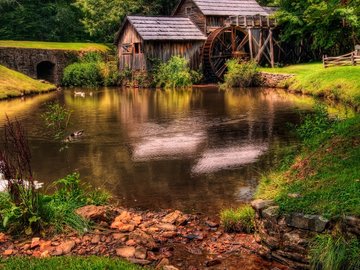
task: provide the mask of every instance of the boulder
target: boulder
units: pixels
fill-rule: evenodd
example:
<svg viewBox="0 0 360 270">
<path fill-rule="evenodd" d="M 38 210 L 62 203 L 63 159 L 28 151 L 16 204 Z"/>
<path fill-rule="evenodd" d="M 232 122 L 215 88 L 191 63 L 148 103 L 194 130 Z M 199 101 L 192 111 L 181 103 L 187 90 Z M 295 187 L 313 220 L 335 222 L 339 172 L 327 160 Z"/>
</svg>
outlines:
<svg viewBox="0 0 360 270">
<path fill-rule="evenodd" d="M 126 246 L 124 247 L 123 247 L 116 249 L 116 252 L 117 256 L 123 257 L 125 258 L 134 257 L 135 253 L 135 251 L 136 251 L 134 247 L 130 247 Z"/>
<path fill-rule="evenodd" d="M 268 200 L 258 199 L 257 200 L 253 200 L 251 203 L 251 205 L 255 211 L 261 212 L 264 209 L 270 206 L 272 206 L 276 203 L 272 200 Z"/>
<path fill-rule="evenodd" d="M 109 221 L 112 217 L 116 215 L 117 211 L 110 208 L 111 207 L 103 206 L 87 205 L 77 209 L 75 212 L 77 214 L 85 219 L 90 220 L 95 222 L 106 221 L 104 222 Z"/>
</svg>

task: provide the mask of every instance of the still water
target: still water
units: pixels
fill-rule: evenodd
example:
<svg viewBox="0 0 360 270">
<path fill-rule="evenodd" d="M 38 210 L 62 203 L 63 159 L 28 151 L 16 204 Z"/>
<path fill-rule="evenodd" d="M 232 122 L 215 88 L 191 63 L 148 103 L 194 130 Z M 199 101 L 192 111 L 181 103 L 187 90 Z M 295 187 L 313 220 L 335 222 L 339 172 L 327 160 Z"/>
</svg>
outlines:
<svg viewBox="0 0 360 270">
<path fill-rule="evenodd" d="M 79 172 L 84 180 L 94 186 L 107 189 L 122 206 L 145 209 L 174 208 L 189 212 L 199 212 L 209 215 L 214 215 L 224 207 L 235 206 L 251 200 L 261 174 L 272 168 L 281 158 L 281 149 L 297 142 L 289 131 L 288 123 L 299 123 L 299 112 L 310 112 L 315 101 L 309 97 L 293 95 L 274 89 L 242 89 L 222 92 L 215 87 L 189 90 L 171 91 L 105 88 L 97 90 L 70 89 L 65 91 L 27 98 L 0 102 L 0 121 L 1 127 L 5 120 L 5 112 L 12 118 L 17 117 L 24 125 L 28 133 L 33 155 L 33 167 L 37 180 L 49 184 L 53 181 L 75 171 Z M 41 115 L 46 108 L 46 102 L 59 101 L 72 111 L 68 133 L 82 129 L 86 132 L 81 139 L 70 143 L 68 149 L 59 152 L 61 146 L 46 135 L 46 131 Z M 84 91 L 86 94 L 74 95 L 74 91 Z"/>
</svg>

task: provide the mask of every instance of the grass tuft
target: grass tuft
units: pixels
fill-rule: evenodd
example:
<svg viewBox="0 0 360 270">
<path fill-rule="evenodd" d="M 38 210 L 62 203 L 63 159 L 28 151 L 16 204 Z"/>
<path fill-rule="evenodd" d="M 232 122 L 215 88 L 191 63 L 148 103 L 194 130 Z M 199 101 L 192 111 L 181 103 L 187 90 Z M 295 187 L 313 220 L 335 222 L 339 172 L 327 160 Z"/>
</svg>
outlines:
<svg viewBox="0 0 360 270">
<path fill-rule="evenodd" d="M 347 239 L 340 235 L 336 236 L 325 234 L 326 235 L 319 234 L 314 239 L 310 249 L 310 257 L 311 269 L 317 270 L 320 269 L 343 270 L 341 269 L 352 270 L 360 269 L 360 263 L 359 259 L 360 249 L 360 244 L 359 240 L 355 238 Z"/>
<path fill-rule="evenodd" d="M 251 206 L 245 205 L 247 206 L 243 206 L 236 209 L 226 209 L 221 211 L 220 216 L 221 222 L 224 227 L 225 231 L 230 232 L 244 232 L 249 233 L 253 232 L 254 228 L 254 219 L 255 213 Z"/>
</svg>

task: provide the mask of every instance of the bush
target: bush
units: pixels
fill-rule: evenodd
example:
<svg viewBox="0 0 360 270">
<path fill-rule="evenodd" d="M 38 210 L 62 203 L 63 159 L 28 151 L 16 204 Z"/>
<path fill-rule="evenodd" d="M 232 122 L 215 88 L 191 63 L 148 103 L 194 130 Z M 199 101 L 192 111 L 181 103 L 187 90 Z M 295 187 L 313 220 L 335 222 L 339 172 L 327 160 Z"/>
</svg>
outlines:
<svg viewBox="0 0 360 270">
<path fill-rule="evenodd" d="M 343 270 L 341 269 L 351 270 L 360 269 L 360 263 L 359 259 L 360 249 L 360 243 L 357 238 L 353 238 L 347 239 L 341 235 L 335 235 L 335 236 L 327 234 L 323 235 L 320 234 L 316 236 L 311 245 L 309 254 L 310 256 L 311 269 L 318 270 Z"/>
<path fill-rule="evenodd" d="M 64 86 L 77 87 L 83 86 L 88 87 L 97 87 L 103 84 L 103 79 L 100 67 L 97 62 L 86 62 L 82 63 L 74 63 L 70 65 L 65 68 L 62 83 Z"/>
<path fill-rule="evenodd" d="M 107 86 L 118 85 L 120 81 L 120 75 L 118 71 L 116 62 L 110 61 L 106 62 L 102 54 L 95 52 L 90 52 L 81 57 L 77 62 L 70 65 L 65 68 L 62 83 L 64 86 L 75 87 L 82 87 L 80 86 L 90 87 Z"/>
<path fill-rule="evenodd" d="M 251 206 L 242 206 L 242 207 L 235 209 L 226 209 L 222 211 L 221 210 L 220 216 L 221 222 L 224 227 L 225 231 L 230 232 L 243 232 L 250 233 L 254 231 L 254 220 L 255 212 L 252 208 Z"/>
<path fill-rule="evenodd" d="M 191 71 L 188 66 L 188 62 L 185 58 L 177 56 L 172 56 L 168 62 L 160 64 L 160 66 L 156 69 L 154 77 L 157 85 L 159 87 L 174 89 L 179 87 L 183 88 L 192 86 L 193 79 L 197 79 L 198 75 Z"/>
<path fill-rule="evenodd" d="M 239 87 L 245 87 L 256 86 L 259 81 L 259 74 L 257 65 L 254 61 L 240 63 L 237 59 L 232 59 L 226 62 L 227 67 L 227 71 L 224 77 L 224 82 L 221 86 L 224 88 Z"/>
</svg>

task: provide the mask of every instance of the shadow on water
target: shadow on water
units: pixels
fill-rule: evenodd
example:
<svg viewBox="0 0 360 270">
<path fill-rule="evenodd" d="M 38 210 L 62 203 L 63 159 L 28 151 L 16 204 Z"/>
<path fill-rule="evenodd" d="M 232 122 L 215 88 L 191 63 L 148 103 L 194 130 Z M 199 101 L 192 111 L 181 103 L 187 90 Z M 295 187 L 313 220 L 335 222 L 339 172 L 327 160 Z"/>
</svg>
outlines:
<svg viewBox="0 0 360 270">
<path fill-rule="evenodd" d="M 33 166 L 38 180 L 47 184 L 73 171 L 79 171 L 84 179 L 95 186 L 107 188 L 123 206 L 147 209 L 174 208 L 190 212 L 201 212 L 208 215 L 216 215 L 220 209 L 249 201 L 252 197 L 259 179 L 260 173 L 272 168 L 279 160 L 279 152 L 283 147 L 297 143 L 288 130 L 287 123 L 299 123 L 299 112 L 310 112 L 315 101 L 313 98 L 289 94 L 276 89 L 244 89 L 228 91 L 220 91 L 216 89 L 198 89 L 178 91 L 171 91 L 128 89 L 103 89 L 95 91 L 76 89 L 76 91 L 85 91 L 84 95 L 74 95 L 74 90 L 66 90 L 62 93 L 55 93 L 18 100 L 0 102 L 0 125 L 5 121 L 4 113 L 8 113 L 10 117 L 18 117 L 24 124 L 28 131 L 33 153 Z M 44 103 L 56 100 L 64 104 L 73 111 L 69 133 L 75 130 L 84 129 L 86 134 L 82 139 L 71 143 L 68 149 L 59 153 L 60 145 L 47 138 L 44 125 L 40 116 L 45 109 Z"/>
</svg>

